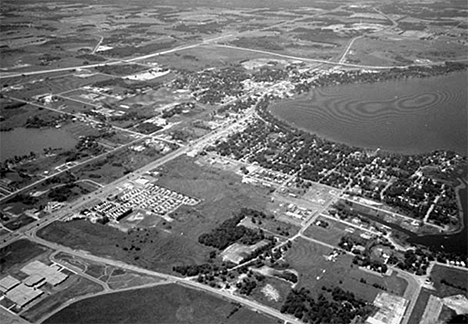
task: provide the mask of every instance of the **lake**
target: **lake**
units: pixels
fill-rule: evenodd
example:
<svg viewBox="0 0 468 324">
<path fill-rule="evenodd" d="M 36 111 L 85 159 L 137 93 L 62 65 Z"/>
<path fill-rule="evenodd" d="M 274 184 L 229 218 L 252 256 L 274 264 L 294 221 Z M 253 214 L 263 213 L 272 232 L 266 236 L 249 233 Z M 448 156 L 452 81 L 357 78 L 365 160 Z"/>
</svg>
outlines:
<svg viewBox="0 0 468 324">
<path fill-rule="evenodd" d="M 44 148 L 54 148 L 71 149 L 76 145 L 77 141 L 70 133 L 63 129 L 50 128 L 46 129 L 24 128 L 20 127 L 8 132 L 0 132 L 0 162 L 15 156 L 20 156 L 28 154 L 32 151 L 36 153 L 42 153 Z"/>
<path fill-rule="evenodd" d="M 464 71 L 436 77 L 399 80 L 368 84 L 347 84 L 314 89 L 308 94 L 289 100 L 280 101 L 270 105 L 269 110 L 275 116 L 297 127 L 333 141 L 364 148 L 380 148 L 387 151 L 409 154 L 430 152 L 434 150 L 451 150 L 466 156 L 468 152 L 468 73 Z M 467 202 L 467 189 L 460 190 L 464 223 L 464 227 L 461 232 L 451 235 L 432 235 L 418 236 L 396 225 L 383 222 L 377 218 L 368 217 L 409 235 L 408 243 L 427 245 L 433 249 L 462 254 L 467 254 L 467 245 L 459 243 L 466 242 L 468 217 Z"/>
<path fill-rule="evenodd" d="M 468 155 L 468 113 L 468 86 L 467 71 L 435 77 L 398 80 L 368 84 L 347 84 L 313 89 L 310 93 L 293 99 L 280 101 L 270 105 L 269 110 L 275 116 L 297 127 L 334 141 L 365 148 L 380 148 L 387 151 L 409 154 L 424 153 L 441 149 L 454 151 L 462 155 Z"/>
</svg>

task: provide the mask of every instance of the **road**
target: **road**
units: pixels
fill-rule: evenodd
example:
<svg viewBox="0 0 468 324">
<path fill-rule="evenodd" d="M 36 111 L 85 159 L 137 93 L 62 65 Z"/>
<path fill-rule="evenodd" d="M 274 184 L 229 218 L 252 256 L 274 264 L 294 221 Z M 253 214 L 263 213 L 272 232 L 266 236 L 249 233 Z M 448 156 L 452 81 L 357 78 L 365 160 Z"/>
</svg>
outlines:
<svg viewBox="0 0 468 324">
<path fill-rule="evenodd" d="M 196 148 L 202 147 L 215 139 L 226 135 L 233 129 L 244 122 L 254 114 L 254 108 L 250 108 L 244 117 L 224 128 L 206 135 L 192 142 L 190 145 L 181 147 L 131 173 L 120 178 L 100 189 L 80 198 L 68 206 L 63 208 L 52 214 L 47 215 L 39 220 L 24 226 L 17 230 L 9 233 L 3 236 L 3 241 L 0 245 L 0 248 L 20 239 L 22 235 L 32 229 L 40 229 L 48 225 L 54 221 L 61 219 L 71 212 L 71 210 L 75 210 L 95 199 L 104 198 L 115 190 L 115 188 L 132 179 L 138 178 L 139 176 L 172 160 Z M 29 189 L 41 182 L 58 174 L 52 175 L 21 189 L 21 191 Z M 91 160 L 100 158 L 104 155 L 99 156 L 85 161 L 74 167 L 91 162 Z M 126 144 L 127 146 L 142 140 L 141 138 Z M 10 196 L 4 196 L 0 201 L 5 199 Z M 104 153 L 109 154 L 114 151 Z M 115 150 L 123 148 L 120 147 Z"/>
<path fill-rule="evenodd" d="M 94 48 L 92 52 L 92 54 L 95 54 L 97 50 L 101 44 L 104 39 L 104 37 L 103 36 L 99 36 L 100 38 L 99 42 L 97 44 Z"/>
<path fill-rule="evenodd" d="M 417 301 L 421 290 L 421 286 L 415 275 L 410 274 L 394 267 L 391 267 L 393 271 L 397 272 L 399 276 L 407 281 L 408 285 L 403 296 L 404 298 L 408 300 L 408 304 L 406 309 L 402 320 L 399 324 L 408 324 L 408 323 Z"/>
<path fill-rule="evenodd" d="M 211 287 L 186 278 L 181 278 L 174 276 L 142 268 L 119 261 L 105 258 L 93 255 L 85 251 L 79 251 L 44 240 L 36 236 L 36 229 L 33 229 L 25 233 L 30 240 L 48 247 L 56 251 L 64 252 L 75 256 L 96 262 L 110 265 L 143 274 L 159 278 L 167 281 L 185 286 L 189 288 L 196 289 L 211 293 L 234 301 L 240 303 L 253 309 L 288 322 L 298 324 L 302 323 L 291 316 L 284 314 L 272 308 L 260 304 L 254 301 L 246 299 L 240 296 L 235 295 L 228 292 Z"/>
<path fill-rule="evenodd" d="M 93 64 L 68 67 L 52 69 L 48 70 L 32 71 L 15 73 L 0 73 L 0 79 L 24 76 L 38 75 L 43 74 L 59 72 L 74 71 L 78 69 L 87 69 L 99 67 L 103 66 L 116 65 L 124 63 L 129 63 L 154 57 L 175 52 L 193 48 L 198 47 L 198 46 L 222 39 L 231 37 L 234 34 L 227 34 L 215 38 L 207 39 L 195 44 L 179 46 L 172 49 L 153 53 L 132 58 L 122 59 L 114 61 L 108 61 L 101 63 Z"/>
<path fill-rule="evenodd" d="M 341 65 L 346 62 L 346 57 L 349 52 L 350 51 L 353 44 L 356 40 L 363 37 L 364 36 L 359 36 L 352 39 L 347 47 L 344 52 L 338 64 Z"/>
<path fill-rule="evenodd" d="M 48 313 L 38 320 L 36 323 L 39 324 L 43 322 L 47 319 L 69 306 L 75 303 L 89 298 L 96 297 L 109 294 L 121 292 L 130 291 L 146 288 L 149 288 L 157 286 L 170 284 L 174 282 L 171 281 L 163 281 L 159 282 L 146 284 L 136 287 L 131 287 L 114 290 L 108 291 L 103 291 L 96 293 L 89 294 L 70 299 L 49 313 Z"/>
<path fill-rule="evenodd" d="M 329 60 L 321 60 L 295 56 L 283 54 L 267 51 L 255 49 L 233 46 L 229 45 L 213 44 L 209 46 L 218 47 L 229 48 L 233 49 L 259 53 L 274 56 L 283 57 L 289 59 L 298 60 L 308 62 L 325 64 L 334 65 L 334 66 L 338 65 L 357 68 L 366 69 L 383 70 L 397 68 L 407 68 L 413 66 L 420 66 L 437 65 L 444 64 L 446 61 L 442 61 L 427 63 L 403 65 L 381 66 L 366 65 L 347 63 L 339 63 Z M 453 60 L 453 62 L 463 62 L 468 61 L 468 58 L 463 58 L 465 59 Z"/>
</svg>

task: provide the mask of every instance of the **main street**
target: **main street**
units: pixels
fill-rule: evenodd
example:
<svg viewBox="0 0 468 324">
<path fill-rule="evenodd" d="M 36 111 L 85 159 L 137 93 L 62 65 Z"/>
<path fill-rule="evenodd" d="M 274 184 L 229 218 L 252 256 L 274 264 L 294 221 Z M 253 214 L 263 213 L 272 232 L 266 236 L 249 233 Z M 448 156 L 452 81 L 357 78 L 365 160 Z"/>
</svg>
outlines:
<svg viewBox="0 0 468 324">
<path fill-rule="evenodd" d="M 9 233 L 2 237 L 3 240 L 0 244 L 0 248 L 5 246 L 20 238 L 25 233 L 32 229 L 38 230 L 50 224 L 55 220 L 59 220 L 68 215 L 72 210 L 76 210 L 93 200 L 106 197 L 117 189 L 116 188 L 133 179 L 137 178 L 143 174 L 168 162 L 196 148 L 202 147 L 218 138 L 225 136 L 236 127 L 243 123 L 253 115 L 254 108 L 251 108 L 244 117 L 229 125 L 217 131 L 212 132 L 194 141 L 189 145 L 181 147 L 127 175 L 118 179 L 102 188 L 80 198 L 68 206 L 63 208 L 36 221 L 24 226 L 17 230 Z M 39 183 L 34 183 L 23 189 L 25 190 Z M 89 160 L 82 162 L 82 164 L 92 162 Z M 142 140 L 138 139 L 126 145 Z M 41 182 L 46 179 L 40 179 Z M 58 174 L 49 176 L 52 177 Z M 98 159 L 96 157 L 92 159 Z M 110 152 L 105 153 L 109 154 Z"/>
</svg>

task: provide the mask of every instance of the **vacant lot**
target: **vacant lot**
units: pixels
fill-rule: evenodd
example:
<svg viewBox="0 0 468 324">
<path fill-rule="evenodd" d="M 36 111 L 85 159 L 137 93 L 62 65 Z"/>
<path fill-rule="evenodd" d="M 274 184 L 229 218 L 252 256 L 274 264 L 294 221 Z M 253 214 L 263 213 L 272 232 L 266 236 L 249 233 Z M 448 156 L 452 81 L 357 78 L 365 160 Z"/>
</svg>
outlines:
<svg viewBox="0 0 468 324">
<path fill-rule="evenodd" d="M 39 245 L 28 240 L 18 240 L 0 250 L 0 273 L 5 273 L 11 268 L 16 265 L 20 265 L 25 262 L 49 250 L 45 246 Z"/>
<path fill-rule="evenodd" d="M 209 253 L 212 249 L 198 243 L 198 237 L 202 234 L 206 233 L 237 212 L 243 207 L 263 210 L 268 193 L 262 189 L 242 184 L 239 177 L 228 172 L 200 167 L 193 163 L 191 159 L 182 157 L 171 162 L 163 167 L 158 185 L 201 200 L 199 204 L 193 207 L 183 206 L 170 215 L 175 220 L 171 222 L 163 221 L 157 228 L 153 228 L 125 233 L 109 226 L 105 226 L 84 221 L 75 221 L 67 223 L 55 222 L 41 231 L 39 235 L 45 238 L 74 248 L 87 250 L 98 255 L 108 256 L 147 268 L 162 271 L 171 272 L 173 266 L 180 265 L 199 264 L 209 261 Z"/>
<path fill-rule="evenodd" d="M 251 52 L 240 49 L 225 48 L 214 45 L 204 45 L 196 48 L 185 50 L 180 52 L 165 54 L 157 57 L 158 62 L 175 69 L 185 69 L 193 71 L 197 71 L 205 68 L 220 67 L 224 67 L 230 64 L 239 63 L 246 60 L 267 57 L 275 57 L 267 54 Z"/>
<path fill-rule="evenodd" d="M 364 271 L 352 263 L 352 256 L 346 255 L 341 255 L 336 258 L 336 261 L 328 260 L 324 257 L 331 253 L 332 249 L 302 239 L 294 241 L 291 249 L 287 253 L 285 259 L 292 267 L 300 273 L 298 289 L 300 287 L 307 287 L 318 296 L 323 285 L 327 287 L 339 286 L 345 290 L 351 291 L 358 297 L 371 302 L 382 289 L 374 286 L 374 284 L 383 287 L 387 292 L 402 296 L 406 288 L 406 281 L 394 275 L 387 277 L 383 277 L 368 271 Z"/>
<path fill-rule="evenodd" d="M 198 236 L 209 231 L 237 212 L 244 207 L 260 210 L 264 210 L 268 195 L 268 190 L 240 183 L 242 178 L 230 172 L 199 166 L 192 162 L 192 158 L 182 157 L 165 165 L 163 169 L 161 178 L 156 184 L 201 200 L 199 204 L 193 207 L 183 206 L 170 216 L 178 220 L 171 224 L 173 232 L 196 240 Z"/>
<path fill-rule="evenodd" d="M 305 230 L 305 235 L 314 239 L 330 244 L 337 247 L 342 237 L 348 233 L 346 230 L 348 228 L 359 235 L 361 231 L 355 228 L 339 222 L 323 217 L 319 217 L 318 220 L 325 222 L 329 225 L 325 228 L 320 226 L 315 223 L 308 227 L 306 231 Z"/>
<path fill-rule="evenodd" d="M 120 323 L 124 322 L 131 323 L 244 323 L 277 323 L 274 319 L 243 308 L 236 311 L 237 307 L 231 303 L 206 293 L 171 284 L 167 285 L 119 293 L 110 294 L 84 300 L 74 304 L 47 319 L 44 323 Z"/>
<path fill-rule="evenodd" d="M 134 231 L 126 233 L 112 227 L 93 223 L 83 220 L 64 223 L 56 222 L 40 231 L 39 235 L 47 239 L 73 248 L 87 250 L 94 254 L 106 257 L 110 257 L 148 269 L 172 272 L 172 265 L 183 265 L 206 262 L 210 249 L 199 244 L 194 240 L 183 235 L 170 233 L 154 228 L 148 230 Z"/>
<path fill-rule="evenodd" d="M 22 316 L 31 322 L 35 322 L 42 318 L 43 316 L 57 308 L 73 298 L 89 294 L 96 293 L 102 290 L 101 286 L 85 278 L 76 275 L 72 275 L 62 284 L 58 287 L 53 289 L 49 295 L 23 313 Z"/>
<path fill-rule="evenodd" d="M 430 275 L 431 279 L 434 283 L 434 287 L 438 290 L 437 291 L 436 295 L 441 298 L 444 297 L 462 294 L 468 297 L 468 290 L 467 271 L 460 269 L 452 268 L 436 264 L 433 268 Z"/>
</svg>

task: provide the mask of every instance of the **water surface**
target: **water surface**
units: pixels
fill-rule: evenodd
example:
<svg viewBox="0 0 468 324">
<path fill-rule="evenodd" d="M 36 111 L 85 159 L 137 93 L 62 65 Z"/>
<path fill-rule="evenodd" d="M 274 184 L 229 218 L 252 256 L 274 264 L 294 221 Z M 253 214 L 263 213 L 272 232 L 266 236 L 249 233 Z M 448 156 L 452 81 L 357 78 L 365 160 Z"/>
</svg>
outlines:
<svg viewBox="0 0 468 324">
<path fill-rule="evenodd" d="M 24 128 L 20 127 L 8 132 L 0 132 L 0 161 L 3 161 L 9 158 L 30 154 L 31 151 L 37 153 L 42 153 L 45 148 L 56 148 L 71 149 L 76 145 L 77 141 L 70 133 L 63 129 L 50 128 L 46 129 Z"/>
<path fill-rule="evenodd" d="M 384 150 L 410 154 L 430 152 L 434 150 L 450 150 L 467 156 L 468 146 L 468 113 L 468 90 L 467 72 L 463 71 L 437 77 L 398 80 L 368 84 L 347 84 L 314 89 L 311 93 L 294 99 L 281 101 L 271 105 L 270 110 L 274 115 L 298 127 L 334 141 L 365 148 L 380 148 Z"/>
</svg>

